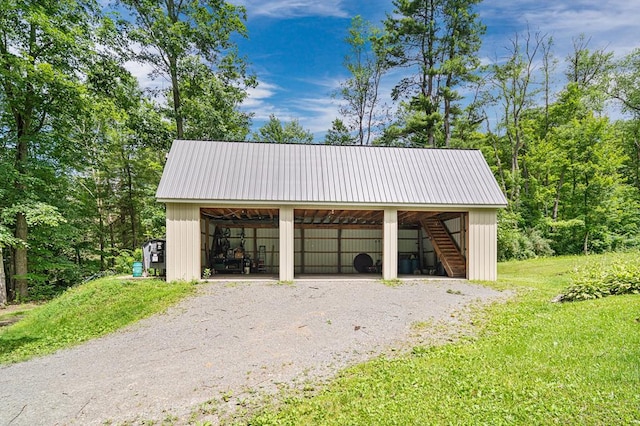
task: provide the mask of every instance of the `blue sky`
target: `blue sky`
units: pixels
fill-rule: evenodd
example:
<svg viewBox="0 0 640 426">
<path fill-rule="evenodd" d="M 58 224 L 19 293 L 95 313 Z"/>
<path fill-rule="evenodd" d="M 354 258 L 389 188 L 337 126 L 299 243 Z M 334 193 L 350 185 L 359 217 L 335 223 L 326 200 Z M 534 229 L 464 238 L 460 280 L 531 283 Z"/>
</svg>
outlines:
<svg viewBox="0 0 640 426">
<path fill-rule="evenodd" d="M 232 0 L 237 4 L 243 4 L 247 9 L 249 39 L 240 41 L 241 53 L 247 56 L 260 83 L 257 89 L 252 90 L 244 108 L 254 114 L 254 128 L 259 127 L 272 113 L 285 122 L 295 118 L 320 140 L 338 114 L 338 101 L 330 96 L 347 76 L 342 63 L 346 50 L 344 39 L 352 17 L 358 14 L 378 25 L 393 8 L 391 0 Z M 636 0 L 555 0 L 486 0 L 477 9 L 487 29 L 480 55 L 486 63 L 505 54 L 505 48 L 515 33 L 524 31 L 529 27 L 532 33 L 538 31 L 553 36 L 556 56 L 562 60 L 572 47 L 572 39 L 582 33 L 591 38 L 589 48 L 594 49 L 605 48 L 622 55 L 640 46 L 637 24 L 640 20 L 640 9 Z M 386 95 L 397 79 L 388 78 L 383 84 Z"/>
<path fill-rule="evenodd" d="M 239 40 L 240 52 L 248 58 L 251 70 L 258 78 L 259 86 L 251 91 L 242 109 L 254 113 L 253 124 L 254 131 L 273 113 L 282 121 L 298 120 L 303 127 L 313 132 L 316 140 L 321 141 L 332 122 L 338 115 L 339 99 L 333 99 L 331 95 L 348 76 L 343 66 L 343 59 L 348 50 L 344 41 L 352 17 L 359 15 L 378 26 L 393 9 L 392 0 L 227 0 L 246 7 L 248 18 L 246 24 L 250 38 Z M 593 50 L 604 48 L 620 56 L 640 47 L 640 9 L 637 0 L 486 0 L 476 9 L 487 29 L 480 55 L 485 64 L 504 56 L 511 37 L 528 29 L 533 33 L 540 32 L 552 36 L 554 41 L 554 54 L 561 60 L 572 50 L 572 39 L 583 33 L 590 39 L 589 49 Z M 140 80 L 143 87 L 156 86 L 163 83 L 159 80 L 151 81 L 149 77 L 150 67 L 132 63 L 130 69 Z M 388 76 L 382 83 L 382 95 L 388 97 L 392 87 L 400 79 L 397 73 Z"/>
</svg>

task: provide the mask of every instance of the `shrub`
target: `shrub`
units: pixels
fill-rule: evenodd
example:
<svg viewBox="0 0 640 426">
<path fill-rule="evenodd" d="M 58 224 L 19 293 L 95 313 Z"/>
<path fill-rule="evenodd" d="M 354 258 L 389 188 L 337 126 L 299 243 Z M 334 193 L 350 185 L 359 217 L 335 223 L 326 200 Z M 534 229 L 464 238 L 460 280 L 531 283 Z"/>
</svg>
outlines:
<svg viewBox="0 0 640 426">
<path fill-rule="evenodd" d="M 618 261 L 609 265 L 601 264 L 591 264 L 575 270 L 572 279 L 572 285 L 568 287 L 562 295 L 556 299 L 560 301 L 571 301 L 595 299 L 605 297 L 611 295 L 634 294 L 640 294 L 640 265 L 636 262 L 622 262 Z"/>
<path fill-rule="evenodd" d="M 142 260 L 142 249 L 137 249 L 133 251 L 127 250 L 121 250 L 115 258 L 114 269 L 117 273 L 124 274 L 132 274 L 133 262 Z"/>
</svg>

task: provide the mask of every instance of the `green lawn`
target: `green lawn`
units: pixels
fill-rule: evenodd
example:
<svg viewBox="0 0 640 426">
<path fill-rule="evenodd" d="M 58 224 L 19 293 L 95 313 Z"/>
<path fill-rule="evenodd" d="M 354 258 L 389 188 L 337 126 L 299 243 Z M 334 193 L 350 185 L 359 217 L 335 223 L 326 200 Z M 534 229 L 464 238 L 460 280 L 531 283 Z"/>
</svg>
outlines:
<svg viewBox="0 0 640 426">
<path fill-rule="evenodd" d="M 161 311 L 192 292 L 194 288 L 193 283 L 167 283 L 157 280 L 130 280 L 114 277 L 99 279 L 70 289 L 55 299 L 26 313 L 24 319 L 11 326 L 0 328 L 0 363 L 15 362 L 54 352 L 59 349 L 76 345 L 89 339 L 104 335 L 140 319 Z"/>
<path fill-rule="evenodd" d="M 380 358 L 347 370 L 318 394 L 309 397 L 299 396 L 284 398 L 278 407 L 271 407 L 252 420 L 250 424 L 341 425 L 477 424 L 498 425 L 564 424 L 587 425 L 640 424 L 640 295 L 617 296 L 591 301 L 554 304 L 549 301 L 569 284 L 572 270 L 581 263 L 598 262 L 604 267 L 618 257 L 635 262 L 639 253 L 601 256 L 550 258 L 500 264 L 498 288 L 516 290 L 518 295 L 507 303 L 497 304 L 477 313 L 476 323 L 480 323 L 478 337 L 438 347 L 415 348 L 411 354 L 396 359 Z"/>
</svg>

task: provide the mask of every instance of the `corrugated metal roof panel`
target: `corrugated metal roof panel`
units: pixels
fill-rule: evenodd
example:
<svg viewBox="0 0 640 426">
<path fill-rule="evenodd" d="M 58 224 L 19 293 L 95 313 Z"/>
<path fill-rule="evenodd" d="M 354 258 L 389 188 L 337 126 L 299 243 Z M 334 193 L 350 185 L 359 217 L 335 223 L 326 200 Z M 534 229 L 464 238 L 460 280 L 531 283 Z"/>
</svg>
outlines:
<svg viewBox="0 0 640 426">
<path fill-rule="evenodd" d="M 247 142 L 225 142 L 176 140 L 173 144 L 156 195 L 159 200 L 202 200 L 317 203 L 347 203 L 397 205 L 463 205 L 504 206 L 507 202 L 480 151 L 474 150 L 427 149 L 379 147 L 275 144 Z"/>
</svg>

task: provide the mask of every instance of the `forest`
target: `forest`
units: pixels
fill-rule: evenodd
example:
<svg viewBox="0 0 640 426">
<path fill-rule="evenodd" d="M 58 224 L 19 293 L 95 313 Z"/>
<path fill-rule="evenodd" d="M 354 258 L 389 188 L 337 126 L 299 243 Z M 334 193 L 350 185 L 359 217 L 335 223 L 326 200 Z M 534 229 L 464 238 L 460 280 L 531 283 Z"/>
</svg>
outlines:
<svg viewBox="0 0 640 426">
<path fill-rule="evenodd" d="M 105 271 L 129 271 L 131 259 L 146 239 L 164 237 L 164 207 L 153 198 L 173 139 L 249 140 L 274 143 L 319 143 L 400 146 L 420 148 L 474 148 L 482 151 L 510 204 L 499 216 L 499 260 L 566 254 L 586 254 L 640 247 L 640 48 L 621 58 L 603 49 L 590 49 L 588 34 L 576 34 L 570 55 L 555 57 L 553 35 L 530 30 L 511 36 L 507 57 L 485 64 L 478 55 L 486 29 L 475 9 L 481 0 L 394 0 L 386 20 L 371 24 L 356 15 L 344 32 L 349 53 L 343 60 L 348 76 L 334 95 L 341 110 L 321 142 L 295 120 L 285 123 L 273 114 L 267 124 L 252 132 L 252 113 L 242 107 L 249 90 L 259 84 L 249 61 L 238 49 L 237 40 L 248 37 L 245 8 L 222 0 L 118 0 L 111 6 L 88 0 L 0 0 L 0 265 L 0 302 L 47 299 L 68 287 Z M 133 61 L 150 67 L 152 78 L 167 82 L 161 88 L 144 90 L 125 65 Z M 391 93 L 382 93 L 381 80 L 399 75 Z"/>
</svg>

